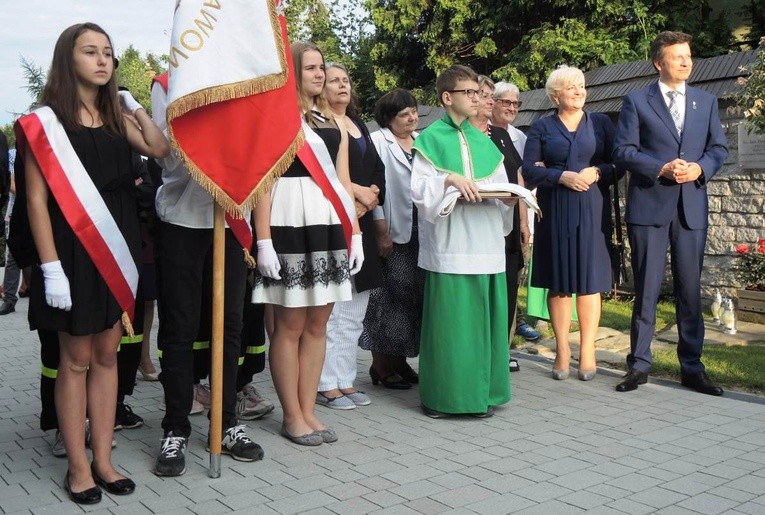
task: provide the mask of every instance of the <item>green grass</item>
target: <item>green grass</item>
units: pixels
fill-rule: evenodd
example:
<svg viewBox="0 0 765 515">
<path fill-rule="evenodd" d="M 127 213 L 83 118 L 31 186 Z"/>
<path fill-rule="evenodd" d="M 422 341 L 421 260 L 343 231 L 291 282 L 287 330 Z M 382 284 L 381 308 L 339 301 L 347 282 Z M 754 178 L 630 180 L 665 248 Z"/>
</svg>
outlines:
<svg viewBox="0 0 765 515">
<path fill-rule="evenodd" d="M 603 301 L 600 325 L 602 327 L 608 327 L 620 331 L 628 331 L 630 327 L 630 322 L 632 313 L 633 303 L 619 300 L 610 299 Z M 661 300 L 657 306 L 656 319 L 656 331 L 662 331 L 675 322 L 675 313 L 674 304 Z"/>
<path fill-rule="evenodd" d="M 729 346 L 721 345 L 705 345 L 703 360 L 708 374 L 714 381 L 727 388 L 741 389 L 760 394 L 765 392 L 765 345 L 758 343 L 753 344 Z M 603 302 L 600 326 L 612 328 L 621 331 L 629 331 L 633 303 L 610 299 Z M 679 379 L 680 370 L 675 347 L 667 349 L 656 349 L 653 354 L 652 376 Z M 675 323 L 674 303 L 663 301 L 657 305 L 656 331 L 661 331 Z M 522 286 L 519 290 L 518 302 L 521 310 L 526 311 L 526 288 Z M 511 347 L 523 346 L 525 342 L 522 338 L 515 336 Z M 543 330 L 544 337 L 552 337 L 552 329 Z M 573 322 L 571 331 L 578 331 L 578 325 Z M 616 364 L 620 368 L 624 368 L 624 364 Z"/>
<path fill-rule="evenodd" d="M 602 327 L 608 327 L 620 331 L 629 331 L 633 303 L 619 300 L 610 299 L 603 301 L 600 325 Z M 657 316 L 656 327 L 657 331 L 662 331 L 675 322 L 675 313 L 673 304 L 665 301 L 660 301 L 657 307 Z M 526 287 L 520 287 L 518 293 L 518 304 L 523 312 L 526 308 L 526 299 L 527 291 Z M 578 331 L 578 324 L 573 323 L 571 331 Z"/>
<path fill-rule="evenodd" d="M 765 390 L 765 346 L 753 345 L 737 345 L 733 346 L 717 345 L 708 345 L 704 347 L 703 358 L 706 370 L 711 379 L 717 382 L 724 387 L 742 389 L 755 393 L 762 394 Z M 675 348 L 656 350 L 653 354 L 653 362 L 651 374 L 654 375 L 680 379 L 680 369 Z"/>
</svg>

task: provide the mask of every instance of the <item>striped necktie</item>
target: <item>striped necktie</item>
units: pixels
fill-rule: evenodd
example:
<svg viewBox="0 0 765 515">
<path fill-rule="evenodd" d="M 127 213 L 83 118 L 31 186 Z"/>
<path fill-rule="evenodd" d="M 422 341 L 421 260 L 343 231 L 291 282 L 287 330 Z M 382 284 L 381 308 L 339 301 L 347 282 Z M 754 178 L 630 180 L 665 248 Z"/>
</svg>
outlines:
<svg viewBox="0 0 765 515">
<path fill-rule="evenodd" d="M 680 136 L 682 135 L 683 125 L 683 121 L 680 114 L 678 107 L 678 102 L 677 97 L 680 93 L 676 91 L 672 90 L 667 92 L 670 100 L 668 107 L 678 134 Z"/>
</svg>

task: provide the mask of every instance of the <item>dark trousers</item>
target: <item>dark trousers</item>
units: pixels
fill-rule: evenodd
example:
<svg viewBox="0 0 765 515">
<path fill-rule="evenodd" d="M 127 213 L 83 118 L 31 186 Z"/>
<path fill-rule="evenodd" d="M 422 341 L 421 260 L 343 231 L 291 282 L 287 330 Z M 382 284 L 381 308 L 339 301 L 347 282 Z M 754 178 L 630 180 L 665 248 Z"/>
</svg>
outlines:
<svg viewBox="0 0 765 515">
<path fill-rule="evenodd" d="M 58 422 L 54 399 L 55 385 L 60 358 L 59 337 L 57 331 L 39 330 L 37 331 L 40 341 L 40 351 L 41 367 L 40 390 L 41 411 L 40 416 L 40 430 L 47 431 L 53 429 L 58 429 Z"/>
<path fill-rule="evenodd" d="M 635 281 L 635 299 L 631 323 L 631 351 L 627 357 L 627 366 L 646 373 L 650 371 L 652 361 L 650 345 L 655 331 L 656 309 L 666 264 L 666 250 L 669 245 L 679 340 L 677 350 L 682 372 L 692 374 L 705 371 L 701 359 L 705 331 L 702 314 L 700 281 L 707 233 L 707 229 L 691 230 L 682 218 L 682 210 L 678 210 L 678 214 L 670 224 L 658 227 L 628 224 L 627 228 L 631 249 L 632 264 Z"/>
<path fill-rule="evenodd" d="M 508 333 L 511 339 L 514 335 L 517 317 L 517 299 L 519 286 L 518 281 L 519 272 L 522 267 L 523 258 L 522 253 L 509 250 L 506 247 L 506 273 L 507 295 L 508 319 Z"/>
<path fill-rule="evenodd" d="M 242 334 L 242 342 L 239 363 L 239 369 L 236 382 L 237 392 L 241 391 L 252 379 L 253 375 L 262 372 L 265 368 L 265 358 L 266 354 L 264 312 L 265 304 L 255 304 L 251 303 L 252 289 L 248 281 L 244 298 L 244 324 Z"/>
<path fill-rule="evenodd" d="M 118 380 L 117 403 L 123 403 L 125 396 L 131 396 L 134 390 L 138 368 L 140 364 L 142 346 L 144 338 L 143 334 L 145 315 L 143 273 L 139 280 L 136 298 L 136 304 L 134 318 L 132 323 L 135 336 L 130 338 L 124 331 L 121 338 L 119 347 L 117 364 L 118 372 Z"/>
<path fill-rule="evenodd" d="M 212 276 L 213 231 L 209 229 L 192 229 L 160 222 L 156 248 L 159 324 L 158 347 L 162 350 L 160 379 L 164 388 L 166 412 L 161 425 L 165 433 L 172 431 L 176 435 L 188 437 L 192 431 L 188 417 L 193 399 L 194 369 L 193 346 L 199 329 L 201 299 L 204 295 L 212 297 L 212 291 L 203 289 L 205 276 Z M 226 230 L 225 253 L 223 371 L 223 429 L 237 424 L 235 411 L 236 395 L 235 385 L 240 348 L 242 324 L 242 312 L 246 273 L 242 249 L 231 231 Z"/>
</svg>

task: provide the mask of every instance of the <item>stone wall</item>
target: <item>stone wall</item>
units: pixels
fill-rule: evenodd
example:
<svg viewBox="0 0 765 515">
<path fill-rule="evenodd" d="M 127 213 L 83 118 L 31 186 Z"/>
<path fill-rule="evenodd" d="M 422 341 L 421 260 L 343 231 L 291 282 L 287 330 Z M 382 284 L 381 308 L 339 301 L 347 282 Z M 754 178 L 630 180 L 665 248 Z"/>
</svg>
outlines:
<svg viewBox="0 0 765 515">
<path fill-rule="evenodd" d="M 738 124 L 743 122 L 736 118 L 724 119 L 729 146 L 729 156 L 723 168 L 708 185 L 709 203 L 709 227 L 702 281 L 703 296 L 709 303 L 715 289 L 719 289 L 726 295 L 735 297 L 735 290 L 743 285 L 737 284 L 733 275 L 733 267 L 736 257 L 735 246 L 739 244 L 752 244 L 765 237 L 765 169 L 738 169 Z"/>
</svg>

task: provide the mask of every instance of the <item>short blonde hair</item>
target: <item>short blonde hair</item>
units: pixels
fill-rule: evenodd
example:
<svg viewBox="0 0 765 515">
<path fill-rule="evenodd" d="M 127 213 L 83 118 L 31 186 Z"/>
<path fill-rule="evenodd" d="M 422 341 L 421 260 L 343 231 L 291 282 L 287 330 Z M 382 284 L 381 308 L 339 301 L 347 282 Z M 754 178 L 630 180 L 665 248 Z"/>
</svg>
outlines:
<svg viewBox="0 0 765 515">
<path fill-rule="evenodd" d="M 551 101 L 555 102 L 555 96 L 566 87 L 573 83 L 585 81 L 583 72 L 579 69 L 574 67 L 570 67 L 566 65 L 561 65 L 549 75 L 545 86 L 546 92 Z"/>
<path fill-rule="evenodd" d="M 479 74 L 478 76 L 478 80 L 477 81 L 479 86 L 479 90 L 482 89 L 484 85 L 487 85 L 492 91 L 492 93 L 495 89 L 495 85 L 493 81 L 488 76 Z"/>
</svg>

